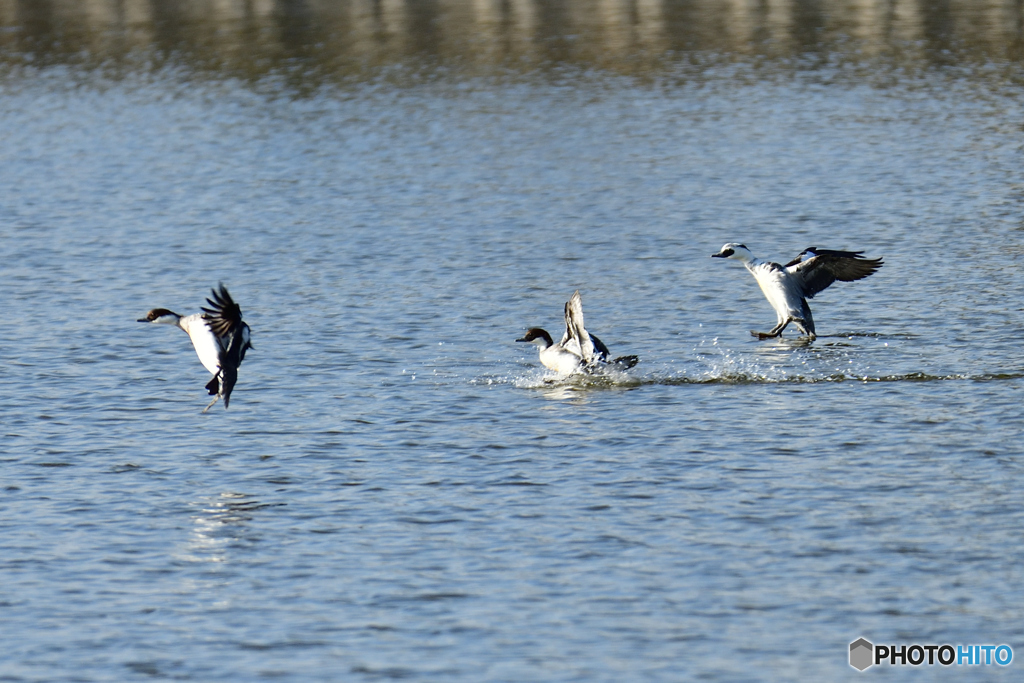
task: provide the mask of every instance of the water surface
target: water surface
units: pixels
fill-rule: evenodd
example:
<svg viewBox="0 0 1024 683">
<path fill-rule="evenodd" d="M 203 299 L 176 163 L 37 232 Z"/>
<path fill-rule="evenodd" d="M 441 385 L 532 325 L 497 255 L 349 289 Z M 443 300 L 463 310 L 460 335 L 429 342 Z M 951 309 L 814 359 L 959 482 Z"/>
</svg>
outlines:
<svg viewBox="0 0 1024 683">
<path fill-rule="evenodd" d="M 1022 200 L 1019 11 L 1014 3 L 889 3 L 889 14 L 852 3 L 718 3 L 409 4 L 225 3 L 0 3 L 0 291 L 8 316 L 0 331 L 2 679 L 15 681 L 236 680 L 668 681 L 835 680 L 858 675 L 846 664 L 849 641 L 1022 644 L 1021 459 Z M 756 342 L 748 332 L 775 324 L 770 306 L 740 264 L 708 258 L 729 240 L 783 262 L 810 245 L 864 250 L 887 264 L 867 281 L 837 284 L 811 301 L 820 339 Z M 134 322 L 153 306 L 194 313 L 218 280 L 239 300 L 254 337 L 229 408 L 202 413 L 207 375 L 181 332 Z M 533 348 L 513 341 L 530 325 L 561 333 L 562 305 L 578 287 L 590 327 L 618 354 L 639 354 L 642 363 L 622 378 L 550 382 Z M 971 680 L 1012 679 L 1016 665 L 970 669 Z M 889 670 L 898 679 L 964 676 L 964 670 Z"/>
</svg>

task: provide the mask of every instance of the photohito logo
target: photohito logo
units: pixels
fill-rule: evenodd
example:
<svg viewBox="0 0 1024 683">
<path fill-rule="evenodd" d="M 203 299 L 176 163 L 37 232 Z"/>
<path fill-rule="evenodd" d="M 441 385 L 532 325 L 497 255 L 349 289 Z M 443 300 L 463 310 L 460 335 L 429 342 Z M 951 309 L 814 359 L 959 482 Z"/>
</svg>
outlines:
<svg viewBox="0 0 1024 683">
<path fill-rule="evenodd" d="M 862 637 L 849 644 L 849 664 L 859 671 L 863 671 L 873 665 L 887 664 L 891 666 L 904 665 L 918 666 L 923 664 L 932 665 L 991 665 L 1008 666 L 1013 660 L 1013 649 L 1007 645 L 921 645 L 917 644 L 905 645 L 874 645 Z"/>
</svg>

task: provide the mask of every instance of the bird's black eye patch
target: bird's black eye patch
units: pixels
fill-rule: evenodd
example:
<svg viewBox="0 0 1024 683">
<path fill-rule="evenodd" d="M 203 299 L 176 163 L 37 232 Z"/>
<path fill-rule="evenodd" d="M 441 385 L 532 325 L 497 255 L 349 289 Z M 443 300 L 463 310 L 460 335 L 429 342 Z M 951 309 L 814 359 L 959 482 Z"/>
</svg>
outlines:
<svg viewBox="0 0 1024 683">
<path fill-rule="evenodd" d="M 734 254 L 734 250 L 730 248 L 723 251 L 722 254 L 724 257 L 728 257 Z"/>
</svg>

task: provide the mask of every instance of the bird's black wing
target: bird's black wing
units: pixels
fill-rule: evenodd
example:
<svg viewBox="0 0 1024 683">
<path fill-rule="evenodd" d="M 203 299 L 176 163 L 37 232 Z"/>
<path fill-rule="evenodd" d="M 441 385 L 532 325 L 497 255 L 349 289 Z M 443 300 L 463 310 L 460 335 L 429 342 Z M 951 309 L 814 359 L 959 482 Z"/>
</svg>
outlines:
<svg viewBox="0 0 1024 683">
<path fill-rule="evenodd" d="M 210 308 L 203 307 L 203 317 L 216 337 L 222 340 L 231 336 L 238 332 L 243 324 L 241 310 L 238 304 L 233 301 L 225 286 L 221 283 L 218 289 L 212 290 L 212 298 L 206 298 Z M 230 344 L 224 344 L 225 348 Z"/>
<path fill-rule="evenodd" d="M 212 298 L 207 298 L 210 308 L 203 307 L 204 317 L 211 330 L 217 336 L 221 349 L 219 360 L 220 367 L 219 378 L 219 394 L 224 398 L 225 408 L 229 405 L 230 396 L 237 379 L 237 370 L 244 357 L 246 349 L 251 348 L 251 335 L 249 326 L 243 322 L 241 308 L 233 300 L 224 285 L 220 283 L 218 289 L 212 290 Z"/>
<path fill-rule="evenodd" d="M 799 281 L 804 297 L 811 298 L 831 285 L 837 280 L 844 281 L 856 281 L 872 274 L 884 264 L 882 259 L 866 259 L 861 256 L 862 252 L 850 252 L 830 250 L 816 250 L 816 255 L 806 261 L 793 263 L 786 269 Z"/>
<path fill-rule="evenodd" d="M 607 360 L 610 356 L 610 352 L 606 345 L 601 340 L 591 333 L 588 333 L 591 341 L 595 348 L 597 359 L 603 362 Z"/>
<path fill-rule="evenodd" d="M 855 252 L 838 250 L 820 249 L 816 247 L 808 247 L 799 254 L 792 260 L 784 265 L 783 267 L 787 269 L 800 263 L 803 261 L 803 257 L 810 253 L 816 256 L 821 255 L 832 256 L 842 258 L 850 258 L 855 259 L 862 258 L 863 252 L 859 251 Z"/>
</svg>

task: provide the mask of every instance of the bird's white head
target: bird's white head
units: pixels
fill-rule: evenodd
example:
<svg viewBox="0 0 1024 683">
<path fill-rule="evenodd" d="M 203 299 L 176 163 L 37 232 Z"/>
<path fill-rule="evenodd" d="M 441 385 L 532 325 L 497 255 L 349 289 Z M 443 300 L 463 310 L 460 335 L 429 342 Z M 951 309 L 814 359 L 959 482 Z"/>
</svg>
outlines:
<svg viewBox="0 0 1024 683">
<path fill-rule="evenodd" d="M 744 262 L 749 262 L 755 258 L 745 245 L 737 243 L 727 243 L 721 248 L 720 252 L 710 255 L 715 258 L 727 258 L 740 260 Z"/>
<path fill-rule="evenodd" d="M 139 319 L 138 322 L 145 322 L 157 324 L 164 324 L 177 325 L 180 319 L 179 315 L 167 309 L 158 308 L 150 311 L 145 318 Z"/>
</svg>

